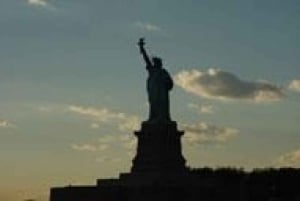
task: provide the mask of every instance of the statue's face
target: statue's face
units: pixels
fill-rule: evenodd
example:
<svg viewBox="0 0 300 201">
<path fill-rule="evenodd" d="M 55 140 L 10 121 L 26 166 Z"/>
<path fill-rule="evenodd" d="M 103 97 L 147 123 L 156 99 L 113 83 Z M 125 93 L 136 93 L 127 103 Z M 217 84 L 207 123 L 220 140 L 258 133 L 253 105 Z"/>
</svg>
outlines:
<svg viewBox="0 0 300 201">
<path fill-rule="evenodd" d="M 152 58 L 152 59 L 154 67 L 156 67 L 161 68 L 162 66 L 162 60 L 160 58 L 156 57 Z"/>
</svg>

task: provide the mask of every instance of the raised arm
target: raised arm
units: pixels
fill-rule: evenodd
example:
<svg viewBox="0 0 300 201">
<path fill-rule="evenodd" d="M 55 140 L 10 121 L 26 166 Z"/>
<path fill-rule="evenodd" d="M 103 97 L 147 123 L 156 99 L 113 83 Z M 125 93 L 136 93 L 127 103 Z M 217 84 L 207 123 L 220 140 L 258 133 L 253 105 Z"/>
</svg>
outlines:
<svg viewBox="0 0 300 201">
<path fill-rule="evenodd" d="M 145 46 L 144 38 L 140 38 L 138 43 L 140 50 L 141 53 L 147 66 L 148 67 L 152 66 L 152 64 L 150 60 L 148 55 L 147 54 L 146 49 L 145 51 L 144 44 Z"/>
</svg>

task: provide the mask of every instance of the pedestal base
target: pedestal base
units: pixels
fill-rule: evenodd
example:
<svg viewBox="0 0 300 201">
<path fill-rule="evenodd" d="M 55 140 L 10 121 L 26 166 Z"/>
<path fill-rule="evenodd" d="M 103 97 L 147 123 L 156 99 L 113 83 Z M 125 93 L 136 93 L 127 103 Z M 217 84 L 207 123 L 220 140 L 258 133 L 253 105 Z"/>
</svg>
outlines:
<svg viewBox="0 0 300 201">
<path fill-rule="evenodd" d="M 131 173 L 160 173 L 164 174 L 167 172 L 180 172 L 185 171 L 185 160 L 182 155 L 181 148 L 181 143 L 180 139 L 184 132 L 177 130 L 177 126 L 176 122 L 171 121 L 167 122 L 162 122 L 158 123 L 144 122 L 142 123 L 142 127 L 140 131 L 135 132 L 136 137 L 138 138 L 138 142 L 136 155 L 133 161 L 133 165 L 131 169 Z"/>
</svg>

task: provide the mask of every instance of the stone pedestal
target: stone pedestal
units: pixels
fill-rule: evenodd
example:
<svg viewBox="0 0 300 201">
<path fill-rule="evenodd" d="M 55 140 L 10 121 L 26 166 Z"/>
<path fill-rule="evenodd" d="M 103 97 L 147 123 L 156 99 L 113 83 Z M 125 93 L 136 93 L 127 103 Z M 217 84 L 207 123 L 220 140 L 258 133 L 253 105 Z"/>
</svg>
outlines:
<svg viewBox="0 0 300 201">
<path fill-rule="evenodd" d="M 95 186 L 74 186 L 54 188 L 51 189 L 50 201 L 110 201 L 119 201 L 124 200 L 129 201 L 172 200 L 184 200 L 185 192 L 185 187 L 187 187 L 191 177 L 185 165 L 185 160 L 182 155 L 181 142 L 181 136 L 185 133 L 182 131 L 178 131 L 176 122 L 171 121 L 167 122 L 143 122 L 140 131 L 135 132 L 138 142 L 136 154 L 133 161 L 130 173 L 121 173 L 119 178 L 113 179 L 98 179 Z"/>
<path fill-rule="evenodd" d="M 162 122 L 158 123 L 144 122 L 142 123 L 140 131 L 135 132 L 135 136 L 138 138 L 138 142 L 136 155 L 133 160 L 133 164 L 131 169 L 131 173 L 134 174 L 146 173 L 157 174 L 161 173 L 164 174 L 172 172 L 181 172 L 186 169 L 185 164 L 185 160 L 182 155 L 181 142 L 181 136 L 185 133 L 182 131 L 178 131 L 176 122 L 172 121 L 167 122 Z"/>
</svg>

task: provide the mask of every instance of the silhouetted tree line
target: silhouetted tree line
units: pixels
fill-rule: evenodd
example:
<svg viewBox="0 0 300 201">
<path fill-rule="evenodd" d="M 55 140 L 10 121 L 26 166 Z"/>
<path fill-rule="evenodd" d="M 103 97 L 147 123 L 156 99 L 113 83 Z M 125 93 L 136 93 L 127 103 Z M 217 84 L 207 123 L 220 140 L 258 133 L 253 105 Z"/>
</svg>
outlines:
<svg viewBox="0 0 300 201">
<path fill-rule="evenodd" d="M 230 200 L 257 201 L 300 201 L 300 168 L 273 168 L 255 169 L 249 172 L 242 169 L 233 168 L 233 167 L 213 169 L 208 167 L 203 168 L 190 169 L 190 171 L 204 187 L 208 191 L 213 191 L 213 194 L 218 195 L 216 199 L 207 198 L 210 200 L 226 200 L 230 197 Z"/>
</svg>

